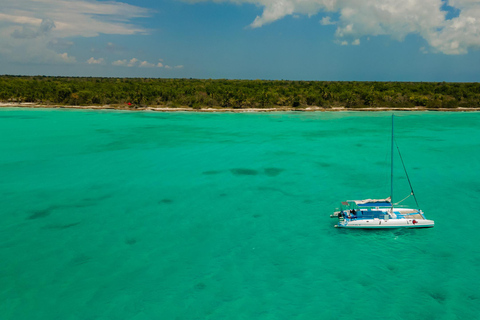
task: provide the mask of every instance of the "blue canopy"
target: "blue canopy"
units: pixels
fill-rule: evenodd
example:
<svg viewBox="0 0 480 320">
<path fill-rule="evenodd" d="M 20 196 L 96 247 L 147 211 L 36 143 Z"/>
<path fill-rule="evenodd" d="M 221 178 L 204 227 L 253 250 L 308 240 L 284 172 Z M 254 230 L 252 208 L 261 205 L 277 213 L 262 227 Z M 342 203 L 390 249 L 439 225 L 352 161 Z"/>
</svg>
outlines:
<svg viewBox="0 0 480 320">
<path fill-rule="evenodd" d="M 369 202 L 367 203 L 361 204 L 357 204 L 358 207 L 390 207 L 393 205 L 389 202 Z"/>
</svg>

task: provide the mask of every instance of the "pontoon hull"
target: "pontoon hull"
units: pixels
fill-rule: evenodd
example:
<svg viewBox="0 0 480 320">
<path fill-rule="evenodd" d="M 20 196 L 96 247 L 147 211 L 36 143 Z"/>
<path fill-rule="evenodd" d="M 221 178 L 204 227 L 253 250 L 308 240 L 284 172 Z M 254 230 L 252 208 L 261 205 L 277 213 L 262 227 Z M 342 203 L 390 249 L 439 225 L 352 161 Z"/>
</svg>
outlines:
<svg viewBox="0 0 480 320">
<path fill-rule="evenodd" d="M 386 220 L 382 219 L 371 219 L 369 220 L 359 220 L 341 221 L 334 227 L 343 228 L 352 228 L 375 229 L 403 228 L 425 228 L 434 227 L 434 221 L 425 219 L 390 219 Z"/>
</svg>

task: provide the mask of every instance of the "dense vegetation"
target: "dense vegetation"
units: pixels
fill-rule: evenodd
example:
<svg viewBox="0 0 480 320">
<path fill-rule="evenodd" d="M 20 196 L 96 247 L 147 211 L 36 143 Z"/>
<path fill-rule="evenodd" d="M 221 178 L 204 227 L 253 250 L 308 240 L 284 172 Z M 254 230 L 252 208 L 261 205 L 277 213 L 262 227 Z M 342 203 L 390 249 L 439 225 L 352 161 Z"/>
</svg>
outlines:
<svg viewBox="0 0 480 320">
<path fill-rule="evenodd" d="M 359 108 L 364 107 L 407 108 L 418 106 L 430 108 L 454 108 L 458 107 L 473 108 L 480 108 L 480 83 L 387 82 L 342 82 L 308 81 L 226 80 L 121 78 L 81 78 L 33 76 L 0 76 L 0 101 L 32 102 L 42 104 L 77 105 L 110 105 L 138 107 L 151 106 L 160 106 L 177 107 L 186 106 L 196 108 L 208 107 L 221 108 L 237 108 L 304 107 L 314 106 L 327 108 L 334 107 Z"/>
</svg>

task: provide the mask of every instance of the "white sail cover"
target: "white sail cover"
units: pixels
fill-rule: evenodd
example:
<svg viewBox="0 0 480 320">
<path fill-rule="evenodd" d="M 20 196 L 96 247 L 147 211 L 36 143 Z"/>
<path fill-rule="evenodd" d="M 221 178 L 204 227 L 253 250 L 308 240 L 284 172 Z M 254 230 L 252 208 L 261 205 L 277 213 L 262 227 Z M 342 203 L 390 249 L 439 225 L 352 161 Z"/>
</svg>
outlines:
<svg viewBox="0 0 480 320">
<path fill-rule="evenodd" d="M 387 197 L 389 198 L 381 199 L 372 199 L 358 200 L 354 200 L 354 202 L 358 205 L 369 203 L 387 202 L 391 202 L 391 197 Z"/>
</svg>

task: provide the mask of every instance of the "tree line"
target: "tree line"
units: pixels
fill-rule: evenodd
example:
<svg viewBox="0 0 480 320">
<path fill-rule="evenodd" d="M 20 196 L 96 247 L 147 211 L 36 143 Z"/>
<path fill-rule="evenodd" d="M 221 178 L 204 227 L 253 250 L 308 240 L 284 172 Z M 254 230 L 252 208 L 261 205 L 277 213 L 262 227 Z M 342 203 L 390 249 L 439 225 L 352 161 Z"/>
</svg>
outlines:
<svg viewBox="0 0 480 320">
<path fill-rule="evenodd" d="M 72 105 L 109 105 L 135 108 L 153 106 L 205 108 L 260 108 L 291 107 L 295 108 L 316 107 L 329 108 L 333 107 L 360 108 L 370 107 L 395 108 L 411 108 L 419 106 L 430 108 L 480 108 L 480 83 L 412 82 L 368 82 L 346 81 L 296 81 L 272 80 L 185 79 L 127 78 L 52 77 L 42 76 L 17 76 L 5 75 L 0 77 L 0 101 L 29 102 L 41 104 Z"/>
</svg>

